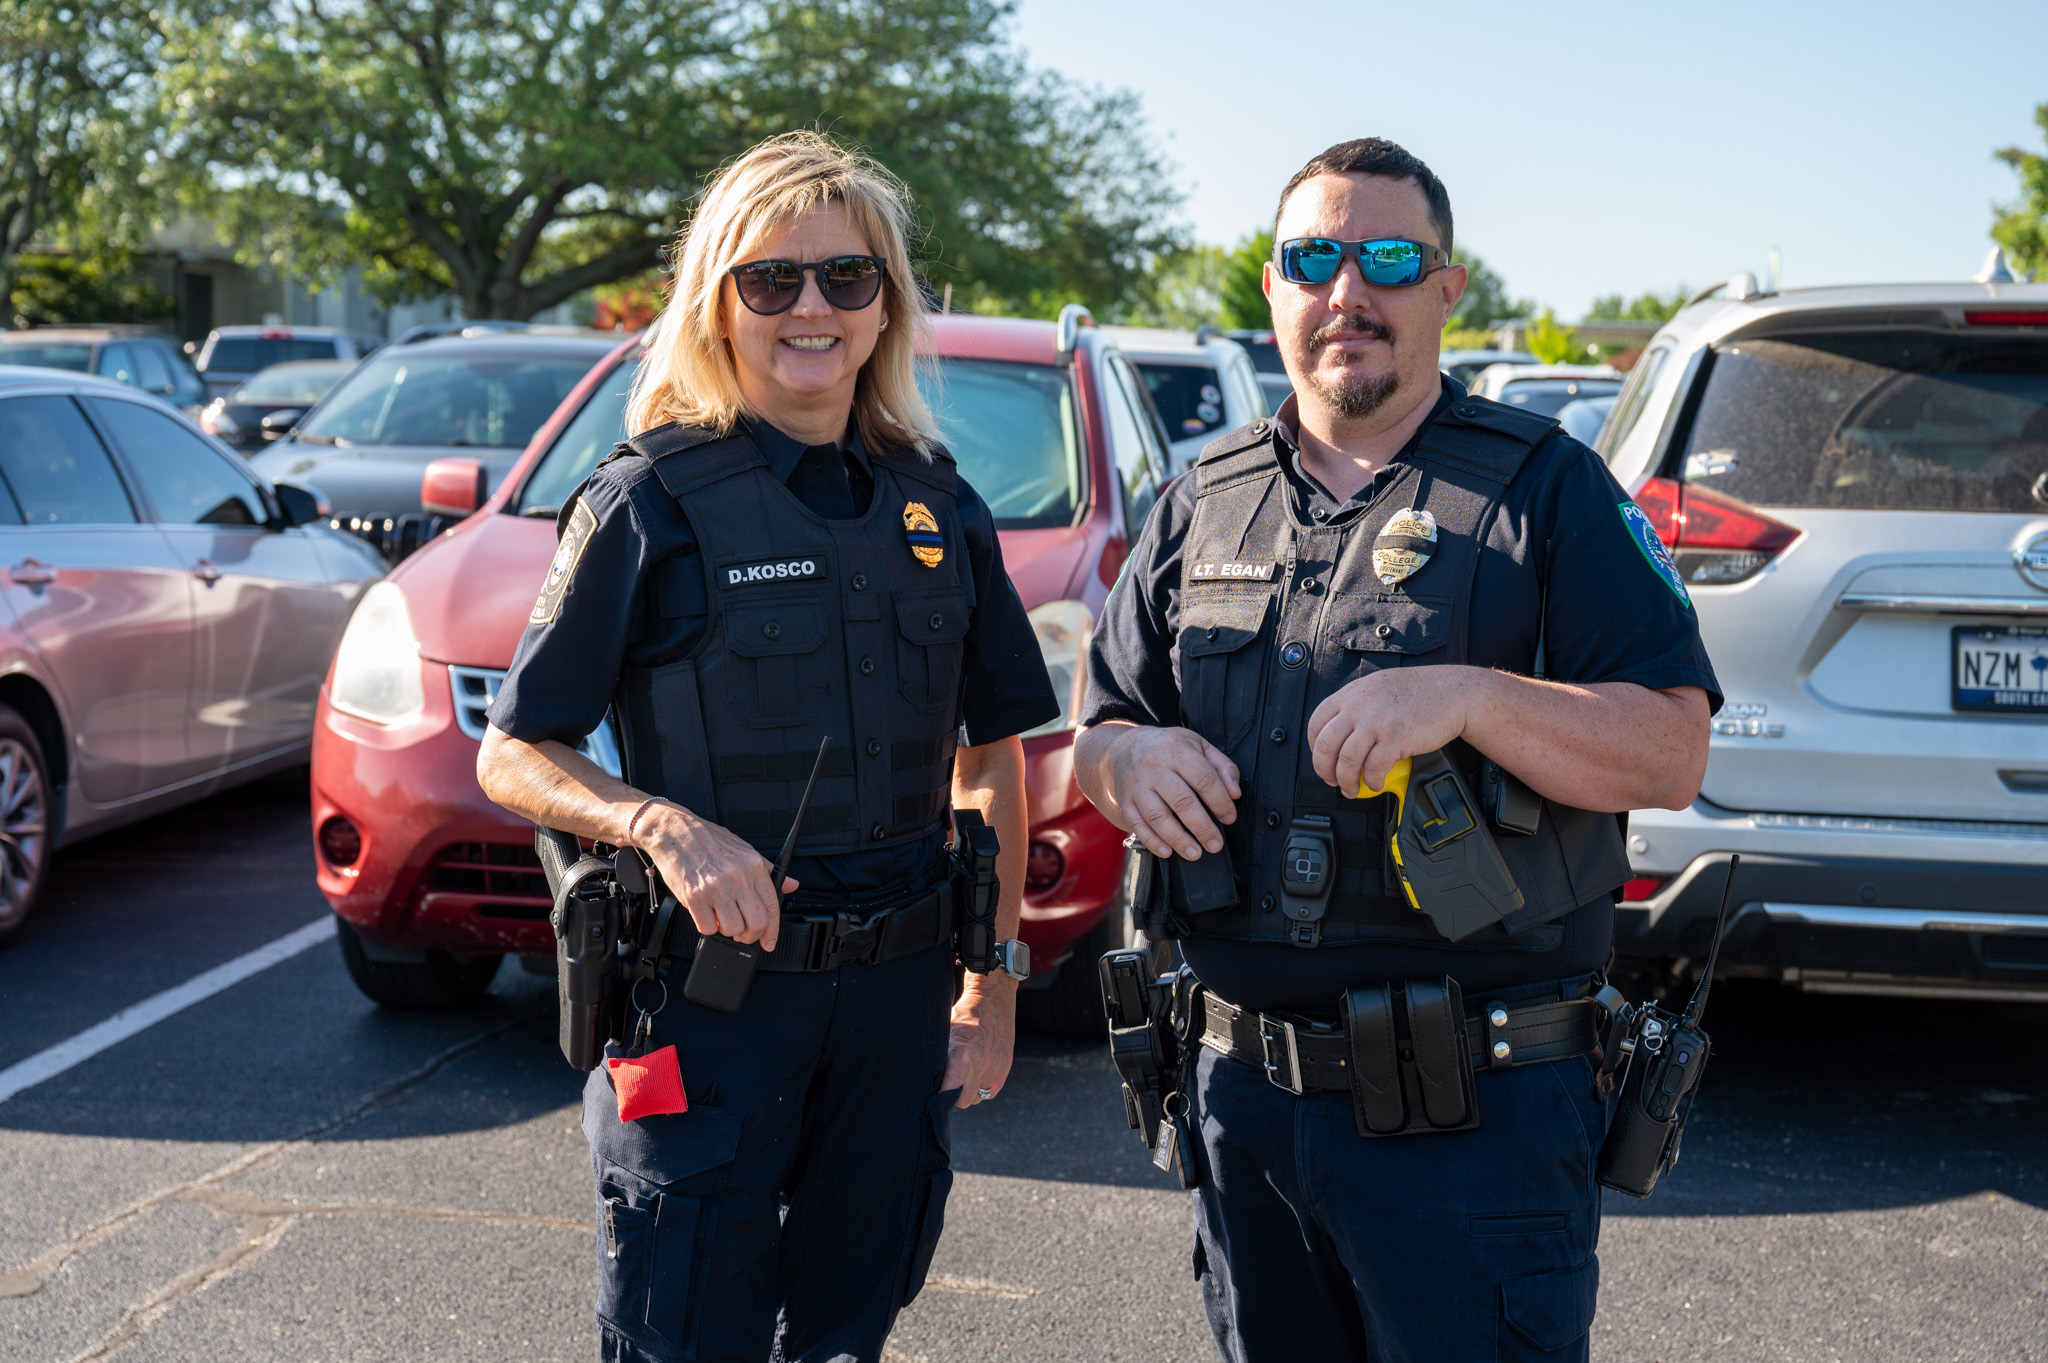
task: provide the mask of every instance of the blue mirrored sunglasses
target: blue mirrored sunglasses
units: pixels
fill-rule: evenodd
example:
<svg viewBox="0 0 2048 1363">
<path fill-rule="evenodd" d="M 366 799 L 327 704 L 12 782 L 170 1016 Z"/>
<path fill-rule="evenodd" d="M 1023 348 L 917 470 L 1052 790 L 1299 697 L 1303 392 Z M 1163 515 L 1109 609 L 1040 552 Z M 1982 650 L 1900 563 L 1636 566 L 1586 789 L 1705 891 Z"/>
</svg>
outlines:
<svg viewBox="0 0 2048 1363">
<path fill-rule="evenodd" d="M 1415 285 L 1435 270 L 1448 267 L 1452 261 L 1442 249 L 1428 244 L 1402 239 L 1347 241 L 1317 237 L 1305 237 L 1280 242 L 1277 258 L 1283 278 L 1300 285 L 1322 285 L 1332 280 L 1346 254 L 1355 255 L 1366 283 L 1384 287 L 1405 287 Z"/>
</svg>

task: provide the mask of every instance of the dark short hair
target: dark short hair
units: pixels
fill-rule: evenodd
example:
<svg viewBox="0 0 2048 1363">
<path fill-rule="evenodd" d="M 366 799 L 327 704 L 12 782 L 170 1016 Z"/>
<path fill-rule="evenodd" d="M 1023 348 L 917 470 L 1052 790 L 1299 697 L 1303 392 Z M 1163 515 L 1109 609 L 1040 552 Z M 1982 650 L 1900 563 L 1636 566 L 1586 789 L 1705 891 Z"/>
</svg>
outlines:
<svg viewBox="0 0 2048 1363">
<path fill-rule="evenodd" d="M 1358 174 L 1398 180 L 1414 179 L 1427 198 L 1430 220 L 1442 239 L 1437 243 L 1448 255 L 1453 249 L 1453 217 L 1447 190 L 1426 164 L 1399 145 L 1383 138 L 1361 138 L 1333 145 L 1310 160 L 1287 183 L 1281 192 L 1275 218 L 1276 236 L 1278 219 L 1290 195 L 1307 179 L 1323 174 Z"/>
</svg>

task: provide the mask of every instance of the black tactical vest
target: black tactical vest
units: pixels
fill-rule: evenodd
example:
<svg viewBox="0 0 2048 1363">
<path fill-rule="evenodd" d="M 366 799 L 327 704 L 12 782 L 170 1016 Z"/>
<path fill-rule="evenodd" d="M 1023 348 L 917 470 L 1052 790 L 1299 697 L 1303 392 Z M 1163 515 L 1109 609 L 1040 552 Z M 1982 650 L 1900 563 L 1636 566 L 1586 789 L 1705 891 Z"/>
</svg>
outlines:
<svg viewBox="0 0 2048 1363">
<path fill-rule="evenodd" d="M 775 856 L 792 822 L 822 736 L 833 742 L 797 847 L 802 856 L 831 855 L 916 841 L 936 831 L 949 805 L 965 638 L 974 603 L 950 455 L 875 458 L 873 495 L 865 516 L 844 522 L 820 519 L 775 476 L 751 436 L 669 424 L 635 437 L 626 446 L 649 459 L 665 490 L 679 501 L 698 540 L 699 557 L 657 565 L 648 588 L 654 608 L 680 614 L 675 573 L 703 573 L 710 616 L 694 655 L 663 666 L 625 669 L 614 698 L 627 781 L 676 801 Z"/>
<path fill-rule="evenodd" d="M 1393 798 L 1346 799 L 1316 776 L 1303 730 L 1316 707 L 1342 685 L 1381 668 L 1466 663 L 1472 594 L 1482 543 L 1503 494 L 1531 450 L 1558 429 L 1553 421 L 1466 396 L 1433 422 L 1363 511 L 1339 526 L 1297 523 L 1273 426 L 1263 420 L 1210 444 L 1196 467 L 1197 503 L 1183 549 L 1178 648 L 1182 722 L 1230 756 L 1240 771 L 1243 797 L 1226 836 L 1242 895 L 1236 908 L 1180 916 L 1191 933 L 1234 940 L 1320 943 L 1395 942 L 1449 946 L 1403 899 L 1385 853 Z M 1455 945 L 1463 951 L 1529 947 L 1512 935 L 1556 919 L 1622 885 L 1629 869 L 1617 817 L 1546 803 L 1534 835 L 1496 835 L 1526 901 L 1522 912 Z M 1328 814 L 1334 822 L 1339 876 L 1322 923 L 1296 930 L 1281 910 L 1281 854 L 1294 818 Z M 1387 587 L 1374 573 L 1373 540 L 1397 512 L 1428 509 L 1438 526 L 1436 551 L 1411 577 Z M 1447 754 L 1477 793 L 1480 756 L 1460 741 Z"/>
</svg>

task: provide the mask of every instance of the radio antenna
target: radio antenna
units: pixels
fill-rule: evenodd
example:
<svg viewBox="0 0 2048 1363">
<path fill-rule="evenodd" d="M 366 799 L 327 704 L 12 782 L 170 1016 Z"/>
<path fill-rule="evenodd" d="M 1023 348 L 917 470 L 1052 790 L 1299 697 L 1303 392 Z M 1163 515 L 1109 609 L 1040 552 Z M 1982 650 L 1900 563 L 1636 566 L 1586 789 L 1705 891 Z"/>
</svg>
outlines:
<svg viewBox="0 0 2048 1363">
<path fill-rule="evenodd" d="M 1732 899 L 1732 890 L 1740 853 L 1731 855 L 1721 904 L 1707 964 L 1695 992 L 1684 1013 L 1682 1025 L 1694 1029 L 1700 1025 L 1726 927 Z"/>
</svg>

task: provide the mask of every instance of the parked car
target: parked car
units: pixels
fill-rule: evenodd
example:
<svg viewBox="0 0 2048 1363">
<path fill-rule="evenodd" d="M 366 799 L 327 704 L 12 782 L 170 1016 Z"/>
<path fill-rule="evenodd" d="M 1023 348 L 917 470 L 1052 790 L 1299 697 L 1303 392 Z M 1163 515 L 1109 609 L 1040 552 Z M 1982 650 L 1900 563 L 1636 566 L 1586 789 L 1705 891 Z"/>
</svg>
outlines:
<svg viewBox="0 0 2048 1363">
<path fill-rule="evenodd" d="M 168 333 L 139 325 L 41 327 L 0 334 L 0 365 L 15 365 L 94 374 L 159 397 L 172 405 L 195 412 L 206 400 L 206 389 L 174 338 Z"/>
<path fill-rule="evenodd" d="M 284 362 L 319 360 L 359 361 L 384 346 L 383 338 L 338 328 L 317 326 L 234 325 L 214 329 L 198 349 L 196 365 L 211 396 L 225 396 L 259 371 Z"/>
<path fill-rule="evenodd" d="M 1616 400 L 1614 395 L 1575 398 L 1567 403 L 1554 414 L 1557 421 L 1569 435 L 1587 445 L 1594 445 L 1601 429 Z"/>
<path fill-rule="evenodd" d="M 0 366 L 0 553 L 6 564 L 0 616 L 0 942 L 18 934 L 34 905 L 54 848 L 306 760 L 321 682 L 356 599 L 383 569 L 368 548 L 319 524 L 325 509 L 311 490 L 267 484 L 182 414 L 111 379 Z"/>
<path fill-rule="evenodd" d="M 1505 351 L 1496 349 L 1464 350 L 1453 349 L 1441 351 L 1439 360 L 1440 370 L 1470 389 L 1477 375 L 1493 364 L 1534 365 L 1541 363 L 1535 355 L 1524 352 Z"/>
<path fill-rule="evenodd" d="M 1566 404 L 1582 398 L 1612 396 L 1620 391 L 1625 376 L 1607 365 L 1530 365 L 1495 363 L 1481 370 L 1470 385 L 1470 393 L 1544 416 L 1555 416 Z"/>
<path fill-rule="evenodd" d="M 264 476 L 316 484 L 332 500 L 335 516 L 395 560 L 438 531 L 440 523 L 421 501 L 422 472 L 434 460 L 460 453 L 474 468 L 480 487 L 468 503 L 472 507 L 512 468 L 535 432 L 597 361 L 617 345 L 616 338 L 482 332 L 387 348 L 349 373 L 300 419 L 293 431 L 252 458 Z"/>
<path fill-rule="evenodd" d="M 1170 469 L 1175 475 L 1191 467 L 1206 444 L 1219 435 L 1271 414 L 1259 378 L 1244 348 L 1211 327 L 1194 334 L 1161 329 L 1116 327 L 1108 329 L 1143 380 L 1167 436 Z"/>
<path fill-rule="evenodd" d="M 1765 294 L 1745 274 L 1683 309 L 1650 343 L 1602 432 L 1600 450 L 1676 561 L 1728 700 L 1714 723 L 1703 794 L 1688 810 L 1636 812 L 1628 826 L 1633 869 L 1617 933 L 1623 957 L 1666 961 L 1703 955 L 1731 853 L 1742 854 L 1723 965 L 1825 992 L 2048 999 L 2048 286 L 2009 283 L 1815 288 Z"/>
<path fill-rule="evenodd" d="M 403 345 L 450 335 L 470 334 L 475 335 L 497 332 L 517 331 L 524 332 L 532 329 L 531 324 L 516 320 L 495 319 L 480 321 L 454 320 L 416 325 L 410 328 L 396 339 L 392 344 Z"/>
<path fill-rule="evenodd" d="M 1292 384 L 1279 353 L 1275 334 L 1270 330 L 1238 329 L 1222 332 L 1225 338 L 1234 341 L 1244 348 L 1258 374 L 1260 383 L 1265 392 L 1269 412 L 1277 412 L 1281 404 L 1292 392 Z"/>
<path fill-rule="evenodd" d="M 621 344 L 568 397 L 478 512 L 398 566 L 357 609 L 323 693 L 312 769 L 319 885 L 338 913 L 351 970 L 366 994 L 386 1002 L 455 1005 L 483 990 L 502 953 L 552 960 L 549 902 L 528 825 L 485 799 L 473 774 L 487 715 L 555 550 L 555 514 L 624 433 L 624 400 L 640 343 Z M 1063 705 L 1059 717 L 1025 736 L 1030 825 L 1022 937 L 1031 945 L 1035 972 L 1022 998 L 1025 1019 L 1047 1029 L 1089 1032 L 1103 1027 L 1093 961 L 1134 936 L 1120 892 L 1126 859 L 1120 835 L 1081 795 L 1072 777 L 1071 748 L 1088 636 L 1131 542 L 1169 473 L 1141 380 L 1110 338 L 1074 308 L 1057 324 L 948 314 L 932 321 L 941 377 L 931 392 L 950 450 L 995 515 L 1009 573 L 1028 609 Z M 608 724 L 586 739 L 584 752 L 615 773 L 619 749 Z M 448 497 L 477 486 L 459 467 L 433 496 Z"/>
<path fill-rule="evenodd" d="M 260 371 L 232 393 L 214 399 L 199 413 L 200 427 L 231 446 L 258 448 L 282 437 L 343 376 L 355 368 L 355 361 L 322 360 L 285 362 Z"/>
</svg>

